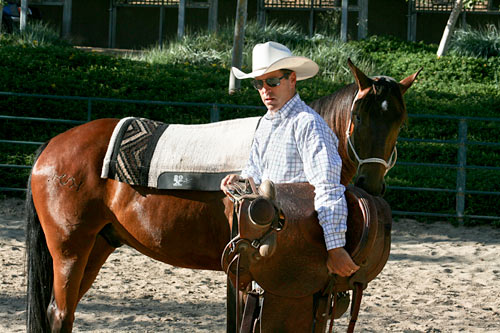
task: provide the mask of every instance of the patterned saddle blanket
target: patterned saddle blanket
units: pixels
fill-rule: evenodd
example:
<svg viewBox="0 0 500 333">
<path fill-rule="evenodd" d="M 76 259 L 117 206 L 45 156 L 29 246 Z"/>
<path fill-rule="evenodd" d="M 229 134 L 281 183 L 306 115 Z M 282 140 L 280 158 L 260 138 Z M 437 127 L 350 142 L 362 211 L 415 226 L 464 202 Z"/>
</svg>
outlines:
<svg viewBox="0 0 500 333">
<path fill-rule="evenodd" d="M 214 191 L 219 190 L 220 182 L 224 176 L 230 173 L 239 173 L 244 167 L 248 159 L 254 134 L 261 117 L 243 118 L 199 125 L 169 125 L 164 123 L 143 118 L 128 117 L 120 120 L 112 134 L 104 160 L 101 177 L 113 179 L 133 185 L 144 186 L 161 189 L 181 189 Z"/>
</svg>

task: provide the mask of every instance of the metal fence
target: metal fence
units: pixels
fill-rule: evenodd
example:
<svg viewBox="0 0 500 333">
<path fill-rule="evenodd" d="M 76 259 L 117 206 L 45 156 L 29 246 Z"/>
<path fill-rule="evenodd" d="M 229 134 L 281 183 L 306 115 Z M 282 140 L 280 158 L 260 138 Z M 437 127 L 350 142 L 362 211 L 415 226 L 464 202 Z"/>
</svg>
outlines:
<svg viewBox="0 0 500 333">
<path fill-rule="evenodd" d="M 481 170 L 500 171 L 500 167 L 492 166 L 467 165 L 467 146 L 478 145 L 492 147 L 500 147 L 500 142 L 489 142 L 471 141 L 467 140 L 468 132 L 468 122 L 477 121 L 500 122 L 500 118 L 482 117 L 467 117 L 439 115 L 409 114 L 409 118 L 417 118 L 454 120 L 458 122 L 458 133 L 457 140 L 442 140 L 415 138 L 398 138 L 399 142 L 435 143 L 452 145 L 457 146 L 457 164 L 447 164 L 412 162 L 397 162 L 397 165 L 456 169 L 457 177 L 455 189 L 443 188 L 388 186 L 388 189 L 400 191 L 437 192 L 456 193 L 456 209 L 454 214 L 449 214 L 430 212 L 414 212 L 393 210 L 393 215 L 443 217 L 457 218 L 459 222 L 463 222 L 463 218 L 499 220 L 500 216 L 468 215 L 464 213 L 466 195 L 490 195 L 499 196 L 500 192 L 494 191 L 471 190 L 466 188 L 466 176 L 467 170 Z M 81 101 L 86 103 L 86 120 L 74 120 L 0 115 L 0 120 L 10 120 L 44 122 L 49 123 L 81 124 L 91 120 L 94 102 L 138 104 L 191 107 L 204 108 L 209 110 L 211 122 L 220 121 L 220 109 L 243 109 L 264 110 L 263 106 L 248 106 L 227 104 L 207 103 L 174 102 L 158 101 L 115 99 L 105 98 L 65 96 L 0 92 L 0 96 L 10 97 L 50 99 Z M 16 138 L 0 139 L 0 144 L 41 145 L 43 142 L 13 140 Z M 30 169 L 30 165 L 0 164 L 0 169 L 13 168 Z M 0 187 L 0 191 L 25 191 L 25 188 Z"/>
<path fill-rule="evenodd" d="M 338 10 L 341 6 L 341 0 L 265 0 L 263 5 L 267 8 L 314 8 L 333 9 L 337 8 Z"/>
<path fill-rule="evenodd" d="M 455 1 L 453 0 L 415 0 L 415 8 L 417 11 L 428 12 L 450 12 L 453 8 Z M 498 3 L 495 4 L 495 0 L 486 0 L 476 3 L 471 6 L 467 6 L 463 9 L 469 12 L 482 12 L 489 11 L 498 10 Z"/>
<path fill-rule="evenodd" d="M 405 191 L 435 192 L 448 193 L 455 193 L 456 197 L 456 203 L 455 214 L 451 214 L 428 212 L 413 212 L 392 210 L 394 215 L 429 216 L 438 217 L 450 217 L 457 218 L 458 222 L 462 223 L 465 218 L 495 220 L 500 220 L 500 216 L 472 215 L 466 215 L 464 212 L 466 195 L 490 195 L 499 196 L 500 192 L 496 191 L 487 191 L 467 189 L 466 184 L 466 178 L 467 170 L 479 170 L 500 171 L 500 167 L 494 166 L 467 165 L 467 146 L 474 146 L 500 147 L 500 142 L 468 141 L 468 123 L 478 121 L 500 123 L 500 118 L 486 117 L 476 117 L 437 115 L 409 114 L 409 118 L 419 118 L 449 120 L 453 120 L 458 122 L 458 134 L 456 140 L 443 140 L 415 138 L 398 138 L 398 141 L 403 142 L 431 143 L 453 145 L 457 147 L 457 164 L 428 163 L 414 162 L 398 162 L 396 165 L 456 169 L 456 183 L 455 189 L 443 188 L 410 187 L 392 186 L 388 186 L 389 189 Z"/>
</svg>

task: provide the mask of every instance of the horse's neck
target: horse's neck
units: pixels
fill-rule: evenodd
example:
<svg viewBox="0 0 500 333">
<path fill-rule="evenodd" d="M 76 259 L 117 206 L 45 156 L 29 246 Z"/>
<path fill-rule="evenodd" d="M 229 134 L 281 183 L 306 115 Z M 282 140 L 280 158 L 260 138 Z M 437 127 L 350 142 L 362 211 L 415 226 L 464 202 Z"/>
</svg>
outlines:
<svg viewBox="0 0 500 333">
<path fill-rule="evenodd" d="M 356 173 L 356 166 L 349 156 L 347 149 L 347 138 L 339 143 L 339 154 L 342 160 L 341 182 L 345 187 L 349 184 L 354 177 Z"/>
<path fill-rule="evenodd" d="M 339 126 L 339 134 L 340 132 L 339 141 L 339 149 L 338 147 L 339 154 L 342 160 L 341 183 L 345 186 L 347 186 L 355 176 L 357 169 L 355 164 L 349 155 L 348 150 L 348 137 L 346 133 L 351 122 L 351 109 L 350 107 L 346 109 L 340 111 L 346 113 L 342 118 L 342 122 Z"/>
</svg>

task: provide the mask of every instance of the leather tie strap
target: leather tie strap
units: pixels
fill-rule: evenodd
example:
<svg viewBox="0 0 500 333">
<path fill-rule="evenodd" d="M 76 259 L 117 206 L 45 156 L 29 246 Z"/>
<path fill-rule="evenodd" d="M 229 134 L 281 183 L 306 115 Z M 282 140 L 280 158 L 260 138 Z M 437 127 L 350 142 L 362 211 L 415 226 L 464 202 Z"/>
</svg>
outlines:
<svg viewBox="0 0 500 333">
<path fill-rule="evenodd" d="M 355 286 L 353 298 L 353 303 L 351 307 L 351 317 L 348 328 L 347 333 L 351 333 L 355 330 L 354 329 L 356 323 L 360 308 L 362 296 L 363 294 L 363 286 L 362 284 L 357 282 L 353 285 Z"/>
<path fill-rule="evenodd" d="M 253 332 L 255 319 L 259 316 L 259 294 L 256 292 L 247 292 L 247 298 L 244 310 L 242 322 L 241 321 L 240 333 L 249 333 Z"/>
<path fill-rule="evenodd" d="M 330 321 L 328 333 L 332 333 L 333 329 L 334 320 L 336 309 L 336 308 L 338 301 L 338 295 L 336 291 L 335 290 L 331 293 L 333 293 L 333 304 L 331 316 Z M 331 295 L 330 293 L 329 300 L 329 304 L 330 306 Z"/>
</svg>

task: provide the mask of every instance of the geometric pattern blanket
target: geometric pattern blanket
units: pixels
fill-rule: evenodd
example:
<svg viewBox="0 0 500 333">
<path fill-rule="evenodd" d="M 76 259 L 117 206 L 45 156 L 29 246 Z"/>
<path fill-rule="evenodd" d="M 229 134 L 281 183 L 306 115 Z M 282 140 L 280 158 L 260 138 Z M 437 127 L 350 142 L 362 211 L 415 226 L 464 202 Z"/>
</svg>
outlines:
<svg viewBox="0 0 500 333">
<path fill-rule="evenodd" d="M 261 117 L 243 118 L 198 125 L 184 125 L 180 124 L 170 125 L 143 118 L 128 117 L 120 120 L 112 134 L 104 160 L 101 177 L 113 179 L 133 185 L 145 186 L 161 189 L 184 189 L 214 191 L 219 190 L 220 182 L 223 177 L 230 173 L 239 173 L 244 167 L 248 159 L 254 134 Z"/>
</svg>

